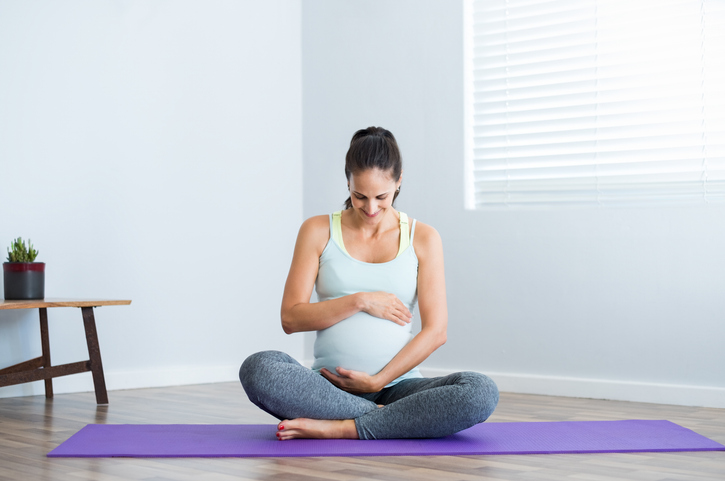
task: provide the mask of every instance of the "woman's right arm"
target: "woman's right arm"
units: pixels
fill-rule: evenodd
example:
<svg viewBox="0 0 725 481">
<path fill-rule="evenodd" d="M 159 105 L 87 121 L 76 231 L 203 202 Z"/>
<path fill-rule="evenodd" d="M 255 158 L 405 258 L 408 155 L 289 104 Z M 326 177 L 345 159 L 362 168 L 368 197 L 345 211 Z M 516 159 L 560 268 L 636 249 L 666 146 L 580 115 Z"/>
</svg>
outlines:
<svg viewBox="0 0 725 481">
<path fill-rule="evenodd" d="M 392 294 L 382 292 L 358 293 L 321 302 L 311 303 L 310 300 L 319 269 L 319 258 L 329 239 L 329 216 L 316 216 L 305 221 L 300 228 L 289 273 L 286 282 L 282 301 L 281 312 L 282 327 L 287 334 L 306 331 L 315 331 L 327 328 L 359 312 L 363 311 L 375 316 L 386 319 L 401 325 L 409 323 L 412 316 L 403 303 Z"/>
</svg>

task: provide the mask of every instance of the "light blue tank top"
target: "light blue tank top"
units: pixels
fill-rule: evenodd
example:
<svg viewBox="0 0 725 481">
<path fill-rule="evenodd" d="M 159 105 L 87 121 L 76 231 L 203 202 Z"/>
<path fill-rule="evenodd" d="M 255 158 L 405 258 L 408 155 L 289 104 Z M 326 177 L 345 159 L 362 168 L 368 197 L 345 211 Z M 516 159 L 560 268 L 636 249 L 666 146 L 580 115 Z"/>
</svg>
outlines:
<svg viewBox="0 0 725 481">
<path fill-rule="evenodd" d="M 316 288 L 319 302 L 361 292 L 382 291 L 395 294 L 412 312 L 417 301 L 417 284 L 418 260 L 412 245 L 415 231 L 415 221 L 413 221 L 409 244 L 394 260 L 382 263 L 366 263 L 353 258 L 335 241 L 333 217 L 341 214 L 335 213 L 330 216 L 330 239 L 320 257 Z M 359 312 L 328 328 L 318 331 L 314 347 L 314 362 L 312 368 L 317 371 L 324 367 L 334 373 L 337 366 L 374 375 L 379 372 L 412 338 L 412 323 L 403 327 L 391 321 L 375 317 L 363 312 Z M 422 377 L 417 367 L 386 385 L 391 386 L 404 379 Z M 408 230 L 407 216 L 401 213 L 401 229 Z"/>
</svg>

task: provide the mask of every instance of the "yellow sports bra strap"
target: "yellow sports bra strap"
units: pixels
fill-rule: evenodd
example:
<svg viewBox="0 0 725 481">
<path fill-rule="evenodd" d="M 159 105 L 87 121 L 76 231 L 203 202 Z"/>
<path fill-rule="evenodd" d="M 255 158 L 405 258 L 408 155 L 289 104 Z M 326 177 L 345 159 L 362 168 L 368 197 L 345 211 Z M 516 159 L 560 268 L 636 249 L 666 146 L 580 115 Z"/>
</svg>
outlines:
<svg viewBox="0 0 725 481">
<path fill-rule="evenodd" d="M 349 255 L 349 254 L 345 248 L 342 237 L 341 222 L 341 217 L 342 211 L 337 211 L 332 214 L 332 232 L 331 234 L 333 239 L 337 244 L 345 253 Z"/>
<path fill-rule="evenodd" d="M 399 250 L 396 257 L 401 255 L 410 244 L 410 233 L 407 214 L 399 211 L 400 221 L 400 231 L 401 229 Z"/>
</svg>

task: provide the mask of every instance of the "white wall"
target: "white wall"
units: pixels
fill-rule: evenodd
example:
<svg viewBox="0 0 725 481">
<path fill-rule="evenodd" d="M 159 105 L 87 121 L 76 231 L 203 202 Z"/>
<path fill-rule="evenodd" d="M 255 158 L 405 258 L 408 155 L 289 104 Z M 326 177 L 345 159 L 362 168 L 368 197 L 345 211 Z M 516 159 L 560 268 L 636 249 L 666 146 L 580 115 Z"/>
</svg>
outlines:
<svg viewBox="0 0 725 481">
<path fill-rule="evenodd" d="M 47 267 L 45 294 L 49 297 L 132 298 L 133 305 L 95 310 L 108 387 L 115 388 L 234 380 L 242 360 L 253 351 L 277 347 L 301 358 L 302 340 L 284 335 L 279 324 L 279 301 L 302 211 L 300 2 L 295 0 L 259 1 L 44 1 L 3 1 L 0 6 L 0 245 L 4 251 L 14 237 L 31 237 Z M 40 355 L 37 311 L 0 311 L 0 368 Z M 80 311 L 75 309 L 49 309 L 52 356 L 54 364 L 87 359 Z M 89 373 L 54 380 L 57 392 L 93 389 Z M 42 393 L 42 383 L 0 388 L 0 397 Z"/>
<path fill-rule="evenodd" d="M 467 369 L 490 373 L 502 390 L 616 399 L 725 407 L 725 223 L 725 205 L 684 208 L 559 210 L 530 212 L 465 212 L 463 189 L 463 59 L 462 6 L 460 2 L 425 0 L 345 2 L 314 0 L 305 2 L 302 9 L 303 87 L 304 217 L 337 210 L 347 194 L 342 165 L 349 140 L 355 130 L 372 125 L 387 127 L 396 135 L 404 158 L 404 177 L 398 208 L 438 229 L 444 241 L 450 322 L 448 343 L 425 363 L 430 373 Z M 309 341 L 304 354 L 311 356 Z"/>
<path fill-rule="evenodd" d="M 491 373 L 503 390 L 718 406 L 725 407 L 725 322 L 725 230 L 722 207 L 522 212 L 472 212 L 463 210 L 462 6 L 455 1 L 295 1 L 70 1 L 0 2 L 0 248 L 17 236 L 31 237 L 47 265 L 47 296 L 132 298 L 133 305 L 96 310 L 101 346 L 109 388 L 234 380 L 239 363 L 252 351 L 276 347 L 302 359 L 312 355 L 299 336 L 285 336 L 279 327 L 279 301 L 297 229 L 303 217 L 337 210 L 346 195 L 342 161 L 353 131 L 379 124 L 396 133 L 406 166 L 399 208 L 439 229 L 445 242 L 450 312 L 449 342 L 426 363 L 429 373 L 466 368 Z M 0 316 L 0 368 L 40 354 L 36 312 L 1 311 Z M 79 312 L 73 308 L 49 310 L 53 363 L 74 362 L 87 356 Z M 56 391 L 93 389 L 89 374 L 55 379 Z M 0 397 L 42 393 L 42 383 L 0 388 Z"/>
</svg>

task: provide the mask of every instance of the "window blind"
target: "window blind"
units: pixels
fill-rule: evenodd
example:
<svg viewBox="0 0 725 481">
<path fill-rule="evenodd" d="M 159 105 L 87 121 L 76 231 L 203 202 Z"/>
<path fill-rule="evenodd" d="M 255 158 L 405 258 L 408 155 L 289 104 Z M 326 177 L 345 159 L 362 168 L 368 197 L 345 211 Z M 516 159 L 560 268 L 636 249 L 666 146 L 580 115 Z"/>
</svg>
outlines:
<svg viewBox="0 0 725 481">
<path fill-rule="evenodd" d="M 466 6 L 467 74 L 467 209 L 506 206 L 681 204 L 725 201 L 725 3 L 721 0 L 471 0 Z"/>
</svg>

